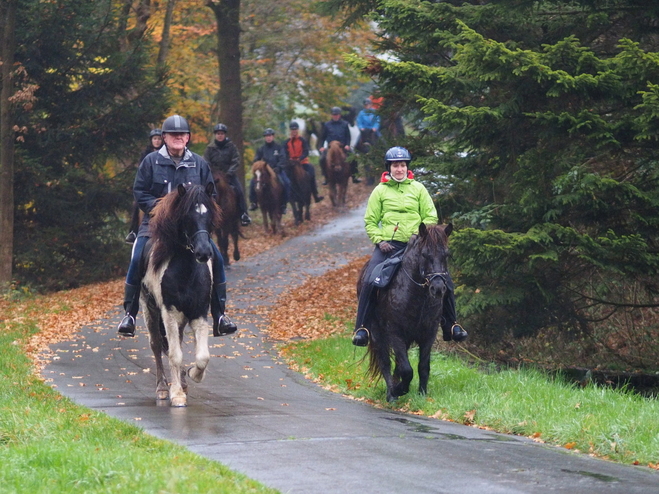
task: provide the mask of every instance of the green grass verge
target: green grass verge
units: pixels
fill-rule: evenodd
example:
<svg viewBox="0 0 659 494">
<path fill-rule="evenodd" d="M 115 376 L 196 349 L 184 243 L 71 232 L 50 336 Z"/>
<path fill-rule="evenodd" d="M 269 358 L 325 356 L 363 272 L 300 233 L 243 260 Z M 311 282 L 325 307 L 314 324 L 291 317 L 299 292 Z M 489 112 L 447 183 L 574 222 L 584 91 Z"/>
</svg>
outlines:
<svg viewBox="0 0 659 494">
<path fill-rule="evenodd" d="M 24 354 L 21 345 L 36 329 L 30 322 L 7 326 L 0 333 L 0 453 L 0 492 L 23 493 L 154 493 L 158 492 L 179 493 L 272 493 L 277 492 L 230 470 L 219 463 L 201 457 L 180 446 L 149 436 L 136 427 L 77 405 L 55 392 L 32 374 L 30 362 Z"/>
<path fill-rule="evenodd" d="M 487 372 L 476 369 L 456 357 L 437 353 L 432 355 L 430 379 L 427 396 L 418 395 L 416 348 L 409 352 L 415 371 L 411 392 L 390 405 L 386 401 L 386 390 L 383 380 L 372 381 L 366 376 L 367 362 L 364 349 L 354 347 L 348 334 L 322 340 L 290 343 L 281 347 L 282 355 L 310 377 L 336 391 L 372 402 L 379 406 L 417 413 L 462 423 L 474 424 L 501 432 L 533 437 L 546 442 L 621 462 L 648 465 L 656 468 L 659 460 L 659 400 L 642 397 L 634 393 L 589 385 L 583 388 L 550 377 L 534 369 L 508 370 Z"/>
</svg>

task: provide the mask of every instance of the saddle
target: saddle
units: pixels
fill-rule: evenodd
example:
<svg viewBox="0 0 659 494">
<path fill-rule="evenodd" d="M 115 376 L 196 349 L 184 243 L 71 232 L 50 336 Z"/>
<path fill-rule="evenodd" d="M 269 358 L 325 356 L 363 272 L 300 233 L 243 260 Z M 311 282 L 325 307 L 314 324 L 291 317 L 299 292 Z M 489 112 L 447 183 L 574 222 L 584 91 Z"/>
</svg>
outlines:
<svg viewBox="0 0 659 494">
<path fill-rule="evenodd" d="M 375 266 L 369 277 L 368 283 L 377 288 L 381 289 L 387 287 L 395 275 L 401 263 L 405 249 L 402 249 L 391 256 L 382 262 Z"/>
</svg>

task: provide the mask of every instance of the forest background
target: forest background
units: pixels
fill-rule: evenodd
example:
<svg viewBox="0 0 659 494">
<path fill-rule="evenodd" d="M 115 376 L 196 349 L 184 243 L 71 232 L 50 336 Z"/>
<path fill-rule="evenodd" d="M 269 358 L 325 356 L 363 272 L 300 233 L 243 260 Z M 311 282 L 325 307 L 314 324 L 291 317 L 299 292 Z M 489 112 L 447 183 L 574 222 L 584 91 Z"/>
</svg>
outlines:
<svg viewBox="0 0 659 494">
<path fill-rule="evenodd" d="M 294 115 L 326 120 L 331 105 L 355 105 L 370 92 L 385 98 L 385 112 L 404 116 L 408 136 L 395 142 L 411 149 L 417 176 L 433 193 L 442 221 L 455 223 L 452 265 L 461 320 L 474 330 L 474 342 L 490 348 L 493 357 L 509 360 L 543 350 L 546 363 L 553 366 L 568 356 L 594 368 L 602 363 L 627 369 L 658 370 L 657 271 L 659 266 L 657 164 L 659 85 L 659 7 L 639 0 L 490 1 L 345 0 L 260 2 L 254 1 L 151 1 L 1 0 L 2 96 L 0 100 L 2 257 L 11 245 L 13 289 L 56 289 L 114 276 L 125 269 L 125 254 L 120 245 L 136 161 L 149 133 L 169 113 L 182 113 L 193 125 L 193 148 L 199 152 L 210 139 L 212 126 L 222 115 L 218 44 L 224 32 L 216 21 L 231 18 L 225 6 L 239 11 L 241 124 L 233 133 L 241 135 L 247 162 L 266 125 L 281 133 Z M 362 167 L 379 170 L 382 150 L 393 142 L 382 141 L 370 155 L 360 157 Z M 7 222 L 13 223 L 12 236 L 7 237 Z"/>
</svg>

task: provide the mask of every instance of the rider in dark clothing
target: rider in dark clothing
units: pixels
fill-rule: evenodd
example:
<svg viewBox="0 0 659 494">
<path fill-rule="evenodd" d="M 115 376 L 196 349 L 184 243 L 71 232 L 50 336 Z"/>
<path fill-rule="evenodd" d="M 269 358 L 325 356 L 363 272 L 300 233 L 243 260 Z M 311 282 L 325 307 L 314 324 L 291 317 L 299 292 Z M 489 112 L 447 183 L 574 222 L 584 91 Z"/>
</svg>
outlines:
<svg viewBox="0 0 659 494">
<path fill-rule="evenodd" d="M 283 193 L 281 209 L 282 215 L 286 214 L 286 206 L 290 197 L 290 181 L 283 170 L 285 156 L 281 146 L 273 140 L 275 133 L 273 129 L 267 128 L 264 132 L 265 142 L 257 151 L 253 162 L 264 160 L 275 171 L 283 187 Z M 250 200 L 250 210 L 256 210 L 258 206 L 254 178 L 252 178 L 250 184 L 250 190 L 249 194 Z"/>
<path fill-rule="evenodd" d="M 219 123 L 214 128 L 214 133 L 215 137 L 214 142 L 208 145 L 206 149 L 203 157 L 209 164 L 213 172 L 220 171 L 226 174 L 230 186 L 235 190 L 237 203 L 241 216 L 241 225 L 246 226 L 251 223 L 251 219 L 248 214 L 243 189 L 236 175 L 236 172 L 240 165 L 240 156 L 236 147 L 226 136 L 228 129 L 226 125 Z"/>
<path fill-rule="evenodd" d="M 138 162 L 138 166 L 149 153 L 159 150 L 162 146 L 163 142 L 161 129 L 154 129 L 150 131 L 150 140 L 148 145 L 147 145 Z M 125 243 L 129 244 L 133 244 L 137 238 L 137 233 L 140 222 L 140 208 L 134 200 L 129 233 L 125 239 Z"/>
<path fill-rule="evenodd" d="M 135 321 L 139 308 L 139 300 L 142 274 L 139 269 L 143 250 L 150 236 L 149 227 L 150 213 L 161 198 L 181 184 L 205 185 L 214 182 L 209 166 L 203 158 L 187 148 L 190 136 L 190 129 L 186 119 L 178 115 L 172 115 L 165 120 L 162 127 L 164 145 L 160 150 L 150 153 L 140 164 L 133 187 L 135 199 L 145 214 L 134 245 L 126 279 L 124 298 L 125 315 L 118 327 L 118 331 L 121 335 L 131 337 L 135 335 Z M 211 298 L 211 310 L 213 321 L 213 336 L 235 333 L 238 327 L 225 315 L 226 295 L 226 282 L 223 259 L 215 243 L 211 241 L 213 249 L 213 286 Z"/>
<path fill-rule="evenodd" d="M 309 154 L 309 147 L 307 142 L 303 137 L 299 136 L 299 124 L 296 122 L 291 122 L 289 126 L 290 132 L 290 138 L 285 141 L 282 145 L 286 160 L 298 160 L 311 178 L 312 194 L 316 203 L 322 201 L 325 197 L 319 196 L 315 176 L 315 169 L 309 162 L 308 156 Z"/>
<path fill-rule="evenodd" d="M 346 121 L 341 119 L 341 108 L 334 106 L 331 110 L 331 120 L 324 123 L 322 129 L 320 138 L 318 141 L 318 149 L 321 154 L 320 163 L 323 174 L 326 178 L 326 151 L 325 142 L 329 147 L 329 143 L 336 140 L 341 143 L 347 155 L 351 153 L 351 135 L 349 126 Z M 362 181 L 356 177 L 357 171 L 357 163 L 354 159 L 350 161 L 352 176 L 353 183 L 358 183 Z"/>
</svg>

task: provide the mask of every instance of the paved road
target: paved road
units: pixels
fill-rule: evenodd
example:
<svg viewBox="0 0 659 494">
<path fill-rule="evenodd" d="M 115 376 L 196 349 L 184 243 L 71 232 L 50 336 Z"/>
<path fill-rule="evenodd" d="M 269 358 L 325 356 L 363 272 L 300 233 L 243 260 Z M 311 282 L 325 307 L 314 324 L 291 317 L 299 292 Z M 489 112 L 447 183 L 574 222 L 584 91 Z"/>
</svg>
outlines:
<svg viewBox="0 0 659 494">
<path fill-rule="evenodd" d="M 310 275 L 319 275 L 371 250 L 362 228 L 363 210 L 357 210 L 307 236 L 293 239 L 261 256 L 237 263 L 228 273 L 232 314 L 241 329 L 237 336 L 210 339 L 212 358 L 204 383 L 190 383 L 187 409 L 156 406 L 154 367 L 144 328 L 135 339 L 118 339 L 114 331 L 120 317 L 119 308 L 102 321 L 84 328 L 77 340 L 53 346 L 59 358 L 46 368 L 43 375 L 63 394 L 88 407 L 135 424 L 154 436 L 180 443 L 195 452 L 222 463 L 284 493 L 500 493 L 505 494 L 554 492 L 587 494 L 626 493 L 659 493 L 659 474 L 644 468 L 618 465 L 533 442 L 525 438 L 502 435 L 452 423 L 376 409 L 322 390 L 282 364 L 268 341 L 258 332 L 258 309 L 272 305 L 271 295 L 301 283 Z"/>
</svg>

